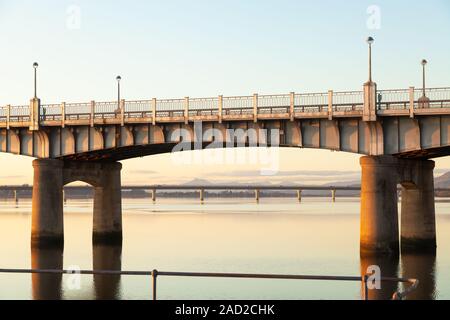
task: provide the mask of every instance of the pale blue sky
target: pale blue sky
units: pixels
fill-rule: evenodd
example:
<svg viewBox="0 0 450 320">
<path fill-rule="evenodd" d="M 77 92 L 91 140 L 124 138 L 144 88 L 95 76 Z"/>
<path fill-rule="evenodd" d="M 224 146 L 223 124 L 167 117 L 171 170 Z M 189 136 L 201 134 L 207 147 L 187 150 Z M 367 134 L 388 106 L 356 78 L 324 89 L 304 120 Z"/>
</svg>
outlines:
<svg viewBox="0 0 450 320">
<path fill-rule="evenodd" d="M 450 40 L 450 2 L 446 0 L 422 1 L 263 1 L 259 0 L 195 1 L 108 1 L 104 0 L 66 1 L 8 1 L 0 0 L 0 104 L 26 104 L 32 95 L 32 62 L 39 61 L 39 96 L 44 103 L 67 101 L 110 100 L 115 98 L 115 75 L 121 74 L 124 99 L 141 99 L 155 97 L 192 97 L 261 93 L 278 93 L 360 89 L 367 76 L 367 49 L 364 39 L 370 34 L 376 39 L 374 46 L 374 78 L 380 88 L 405 88 L 412 85 L 419 86 L 421 80 L 420 59 L 428 58 L 428 86 L 450 86 Z M 283 165 L 282 170 L 294 170 L 302 162 L 302 169 L 318 170 L 331 169 L 321 151 L 282 151 L 282 157 L 295 158 Z M 29 181 L 32 171 L 28 159 L 0 154 L 0 176 L 16 176 L 0 183 Z M 157 171 L 153 177 L 149 175 L 148 179 L 173 175 L 173 167 L 164 163 L 167 156 L 125 161 L 126 180 L 138 181 L 129 170 L 138 167 L 150 167 Z M 359 170 L 358 156 L 336 152 L 333 156 L 333 168 L 337 170 Z M 218 168 L 203 166 L 178 168 L 175 172 L 189 172 L 182 175 L 187 179 L 193 176 L 206 176 L 208 172 L 216 172 Z M 369 29 L 366 22 L 370 17 L 365 10 L 371 5 L 377 5 L 381 11 L 380 29 Z M 73 4 L 80 9 L 80 29 L 70 29 L 71 16 L 67 11 Z M 444 159 L 438 161 L 438 168 L 450 168 L 450 160 Z M 244 165 L 236 169 L 247 170 L 251 165 Z"/>
</svg>

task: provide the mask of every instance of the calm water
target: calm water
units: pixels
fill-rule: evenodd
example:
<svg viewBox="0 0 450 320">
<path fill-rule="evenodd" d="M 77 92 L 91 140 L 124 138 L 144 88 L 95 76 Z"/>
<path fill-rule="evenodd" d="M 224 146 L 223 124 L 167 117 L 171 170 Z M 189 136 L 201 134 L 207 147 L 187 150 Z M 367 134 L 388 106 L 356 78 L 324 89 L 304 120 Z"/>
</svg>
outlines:
<svg viewBox="0 0 450 320">
<path fill-rule="evenodd" d="M 435 299 L 450 299 L 450 203 L 437 202 L 438 251 L 436 256 L 412 255 L 404 256 L 399 260 L 391 259 L 359 260 L 359 199 L 339 199 L 334 205 L 327 199 L 306 198 L 300 205 L 293 199 L 264 199 L 257 205 L 251 200 L 208 200 L 202 206 L 195 200 L 177 200 L 159 199 L 155 205 L 147 200 L 124 200 L 123 209 L 124 242 L 122 247 L 92 246 L 91 240 L 92 220 L 92 202 L 70 201 L 65 208 L 65 250 L 30 250 L 31 204 L 23 201 L 16 208 L 12 202 L 0 202 L 0 268 L 7 268 L 70 268 L 76 265 L 82 269 L 104 269 L 186 271 L 312 274 L 337 275 L 360 275 L 367 265 L 379 264 L 384 276 L 403 276 L 420 278 L 420 287 L 410 298 Z M 193 278 L 160 278 L 158 282 L 158 299 L 361 299 L 360 283 L 320 281 L 216 279 Z M 77 290 L 70 276 L 16 274 L 0 274 L 0 299 L 62 298 L 67 299 L 93 299 L 98 298 L 151 299 L 151 278 L 142 276 L 81 276 L 81 287 Z M 383 284 L 381 291 L 371 292 L 371 298 L 388 298 L 397 288 L 397 284 Z"/>
</svg>

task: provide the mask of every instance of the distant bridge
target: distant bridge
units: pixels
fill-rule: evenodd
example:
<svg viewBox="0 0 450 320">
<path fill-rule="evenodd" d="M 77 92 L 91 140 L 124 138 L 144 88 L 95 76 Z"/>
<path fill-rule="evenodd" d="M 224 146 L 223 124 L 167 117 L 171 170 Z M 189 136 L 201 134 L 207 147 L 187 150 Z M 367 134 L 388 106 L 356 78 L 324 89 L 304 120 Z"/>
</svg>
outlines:
<svg viewBox="0 0 450 320">
<path fill-rule="evenodd" d="M 310 190 L 311 191 L 330 191 L 332 201 L 335 202 L 337 194 L 337 191 L 361 191 L 361 187 L 357 186 L 331 186 L 303 185 L 280 186 L 270 185 L 127 185 L 121 187 L 122 192 L 127 191 L 150 191 L 150 196 L 153 202 L 156 201 L 156 193 L 158 190 L 173 191 L 194 191 L 198 192 L 200 201 L 203 202 L 205 193 L 208 190 L 223 191 L 254 191 L 255 198 L 256 202 L 260 200 L 260 191 L 297 191 L 297 200 L 301 203 L 302 195 L 302 191 Z M 0 186 L 0 191 L 13 191 L 14 202 L 18 203 L 19 199 L 18 191 L 32 191 L 32 186 L 24 185 L 10 185 L 8 186 Z M 92 188 L 91 186 L 83 186 L 65 186 L 63 195 L 64 203 L 67 200 L 66 191 L 73 191 L 88 190 Z M 435 188 L 435 192 L 440 192 L 445 191 L 450 192 L 450 188 Z M 401 192 L 401 187 L 397 190 Z"/>
</svg>

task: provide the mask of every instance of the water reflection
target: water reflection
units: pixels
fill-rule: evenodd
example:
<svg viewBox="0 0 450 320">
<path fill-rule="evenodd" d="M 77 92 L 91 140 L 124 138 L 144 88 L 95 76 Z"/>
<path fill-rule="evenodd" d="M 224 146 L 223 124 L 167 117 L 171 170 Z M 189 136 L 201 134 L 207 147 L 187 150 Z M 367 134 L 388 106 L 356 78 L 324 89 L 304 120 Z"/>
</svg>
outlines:
<svg viewBox="0 0 450 320">
<path fill-rule="evenodd" d="M 62 274 L 56 274 L 34 273 L 32 276 L 32 297 L 36 300 L 58 300 L 64 298 L 63 278 Z M 121 270 L 121 264 L 122 246 L 93 244 L 93 270 Z M 43 247 L 32 247 L 31 252 L 31 267 L 34 269 L 52 269 L 63 270 L 63 248 L 53 247 L 41 248 Z M 120 275 L 93 275 L 94 291 L 93 297 L 97 299 L 109 300 L 120 299 L 120 283 L 121 279 Z M 79 297 L 82 298 L 88 298 L 92 295 L 88 297 Z"/>
<path fill-rule="evenodd" d="M 360 261 L 361 275 L 367 274 L 368 267 L 374 265 L 379 266 L 381 273 L 381 277 L 397 277 L 399 268 L 399 259 L 397 255 L 382 255 L 378 256 L 361 256 Z M 381 289 L 373 289 L 368 291 L 368 300 L 387 300 L 391 299 L 393 295 L 398 289 L 398 282 L 381 282 Z M 361 297 L 363 297 L 363 291 L 364 287 L 361 285 Z"/>
<path fill-rule="evenodd" d="M 121 270 L 121 264 L 122 246 L 114 245 L 99 245 L 93 245 L 93 270 Z M 120 299 L 120 285 L 121 275 L 102 275 L 96 274 L 94 277 L 94 281 L 95 295 L 96 299 L 109 300 Z"/>
<path fill-rule="evenodd" d="M 425 300 L 436 299 L 436 254 L 419 254 L 403 253 L 401 256 L 401 266 L 398 258 L 389 256 L 377 256 L 361 257 L 360 263 L 362 276 L 367 272 L 367 268 L 372 265 L 376 265 L 380 267 L 382 277 L 398 277 L 419 279 L 419 286 L 405 298 L 411 300 Z M 370 300 L 384 300 L 391 299 L 394 292 L 398 290 L 404 290 L 409 284 L 404 285 L 394 282 L 382 282 L 379 290 L 375 289 L 369 290 L 368 295 Z M 361 291 L 361 297 L 363 297 L 363 291 Z"/>
<path fill-rule="evenodd" d="M 32 279 L 32 297 L 36 300 L 59 300 L 62 296 L 62 274 L 42 274 L 34 273 L 31 275 Z M 63 265 L 63 248 L 53 247 L 46 248 L 32 247 L 31 250 L 31 265 L 32 269 L 62 269 Z"/>
<path fill-rule="evenodd" d="M 411 293 L 407 297 L 408 300 L 414 300 L 418 299 L 425 300 L 432 300 L 436 299 L 436 254 L 407 254 L 403 253 L 401 258 L 402 276 L 406 278 L 414 278 L 419 280 L 419 286 Z"/>
</svg>

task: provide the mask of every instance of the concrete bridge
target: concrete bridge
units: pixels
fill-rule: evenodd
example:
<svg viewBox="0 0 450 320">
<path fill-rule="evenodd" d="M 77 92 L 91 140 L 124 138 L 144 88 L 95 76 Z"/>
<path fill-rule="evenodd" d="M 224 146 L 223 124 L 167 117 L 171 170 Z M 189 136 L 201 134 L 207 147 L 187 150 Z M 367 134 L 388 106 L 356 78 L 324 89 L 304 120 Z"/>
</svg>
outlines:
<svg viewBox="0 0 450 320">
<path fill-rule="evenodd" d="M 378 90 L 376 84 L 370 81 L 365 83 L 361 91 L 312 93 L 298 93 L 228 97 L 168 99 L 157 99 L 130 101 L 41 104 L 40 99 L 32 98 L 29 105 L 0 107 L 0 151 L 35 157 L 33 190 L 32 245 L 51 243 L 63 244 L 63 186 L 74 181 L 85 181 L 95 188 L 93 237 L 95 241 L 122 241 L 120 160 L 154 154 L 171 152 L 180 141 L 198 147 L 274 146 L 327 149 L 362 154 L 361 221 L 361 253 L 373 253 L 382 252 L 399 253 L 399 234 L 396 185 L 402 184 L 401 244 L 404 250 L 434 250 L 436 246 L 434 208 L 433 162 L 427 159 L 448 155 L 450 151 L 450 88 Z"/>
</svg>

